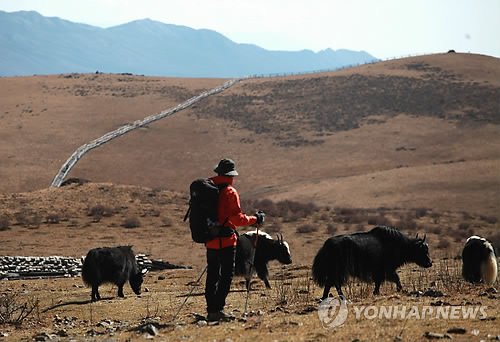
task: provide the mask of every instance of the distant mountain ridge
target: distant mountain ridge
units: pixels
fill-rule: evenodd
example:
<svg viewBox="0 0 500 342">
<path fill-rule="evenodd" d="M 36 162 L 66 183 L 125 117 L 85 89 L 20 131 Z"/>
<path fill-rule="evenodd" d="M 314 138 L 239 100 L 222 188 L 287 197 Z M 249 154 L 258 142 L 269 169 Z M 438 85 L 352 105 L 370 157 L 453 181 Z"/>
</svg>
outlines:
<svg viewBox="0 0 500 342">
<path fill-rule="evenodd" d="M 352 64 L 363 64 L 377 59 L 365 51 L 336 50 L 328 49 L 315 53 L 309 50 L 295 51 L 272 51 L 250 44 L 240 44 L 232 41 L 216 31 L 205 29 L 193 29 L 188 27 L 162 23 L 148 19 L 138 20 L 105 29 L 84 24 L 75 23 L 55 17 L 45 17 L 34 11 L 0 12 L 0 76 L 24 76 L 38 74 L 85 73 L 97 71 L 111 73 L 129 73 L 159 76 L 194 77 L 214 77 L 229 78 L 255 74 L 292 73 L 328 69 L 333 69 Z"/>
</svg>

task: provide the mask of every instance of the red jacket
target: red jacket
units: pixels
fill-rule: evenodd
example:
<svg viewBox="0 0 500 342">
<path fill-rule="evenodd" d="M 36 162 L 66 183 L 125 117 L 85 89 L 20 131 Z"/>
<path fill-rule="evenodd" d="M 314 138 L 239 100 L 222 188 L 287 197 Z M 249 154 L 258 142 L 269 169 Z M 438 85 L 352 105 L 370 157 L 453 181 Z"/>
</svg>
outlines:
<svg viewBox="0 0 500 342">
<path fill-rule="evenodd" d="M 246 226 L 254 224 L 257 222 L 256 216 L 249 216 L 242 213 L 239 195 L 235 188 L 232 187 L 233 177 L 221 176 L 216 176 L 211 178 L 215 184 L 229 184 L 228 186 L 222 189 L 219 196 L 218 209 L 218 219 L 219 223 L 235 229 L 239 226 Z M 207 248 L 218 249 L 237 245 L 237 237 L 234 233 L 231 237 L 221 237 L 213 239 L 205 244 Z"/>
</svg>

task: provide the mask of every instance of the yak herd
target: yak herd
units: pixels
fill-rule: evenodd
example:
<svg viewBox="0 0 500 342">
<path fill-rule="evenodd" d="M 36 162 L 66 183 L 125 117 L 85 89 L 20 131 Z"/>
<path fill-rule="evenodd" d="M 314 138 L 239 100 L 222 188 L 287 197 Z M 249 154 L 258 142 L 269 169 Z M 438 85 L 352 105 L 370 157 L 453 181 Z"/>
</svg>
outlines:
<svg viewBox="0 0 500 342">
<path fill-rule="evenodd" d="M 322 299 L 328 298 L 330 289 L 334 285 L 339 296 L 343 296 L 342 287 L 350 277 L 366 282 L 375 283 L 374 295 L 379 294 L 380 285 L 387 280 L 395 283 L 398 291 L 403 290 L 397 271 L 400 266 L 411 262 L 425 268 L 433 266 L 425 236 L 412 238 L 391 227 L 378 226 L 366 232 L 357 232 L 332 236 L 326 240 L 315 256 L 312 267 L 312 278 L 316 284 L 324 288 Z M 133 292 L 140 295 L 145 269 L 140 269 L 130 246 L 96 248 L 89 251 L 84 261 L 82 272 L 83 281 L 92 288 L 91 299 L 95 301 L 101 299 L 97 288 L 104 283 L 112 283 L 118 286 L 118 296 L 123 297 L 123 286 L 128 280 Z M 248 289 L 252 273 L 256 272 L 259 278 L 263 280 L 267 288 L 271 288 L 268 278 L 268 263 L 274 259 L 283 264 L 291 264 L 292 260 L 288 243 L 280 236 L 275 240 L 267 233 L 259 231 L 253 265 L 251 256 L 257 232 L 253 231 L 241 235 L 238 239 L 235 270 L 237 275 L 245 277 Z M 472 236 L 467 240 L 462 253 L 462 274 L 464 279 L 472 283 L 482 283 L 491 284 L 497 280 L 497 265 L 495 252 L 491 243 L 482 237 Z"/>
</svg>

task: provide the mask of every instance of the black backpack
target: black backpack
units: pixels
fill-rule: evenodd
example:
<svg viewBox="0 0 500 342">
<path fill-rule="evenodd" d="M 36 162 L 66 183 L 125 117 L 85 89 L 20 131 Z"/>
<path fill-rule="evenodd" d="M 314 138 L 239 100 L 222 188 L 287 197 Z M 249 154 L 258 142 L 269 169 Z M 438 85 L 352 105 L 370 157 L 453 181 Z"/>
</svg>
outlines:
<svg viewBox="0 0 500 342">
<path fill-rule="evenodd" d="M 190 186 L 190 197 L 189 208 L 184 218 L 185 222 L 189 216 L 190 229 L 193 241 L 200 243 L 205 243 L 217 237 L 230 236 L 236 231 L 230 227 L 224 227 L 227 219 L 221 224 L 218 222 L 217 213 L 219 194 L 221 190 L 228 186 L 226 183 L 217 185 L 211 179 L 205 178 L 201 178 L 192 182 Z"/>
</svg>

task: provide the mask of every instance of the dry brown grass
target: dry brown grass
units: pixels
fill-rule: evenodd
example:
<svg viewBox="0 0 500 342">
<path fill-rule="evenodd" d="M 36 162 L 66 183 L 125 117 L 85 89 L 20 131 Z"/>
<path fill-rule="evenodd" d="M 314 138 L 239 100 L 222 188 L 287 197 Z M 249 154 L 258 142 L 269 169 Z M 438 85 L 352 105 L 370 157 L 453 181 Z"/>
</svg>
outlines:
<svg viewBox="0 0 500 342">
<path fill-rule="evenodd" d="M 414 209 L 390 208 L 368 209 L 334 209 L 318 206 L 307 217 L 288 223 L 285 217 L 272 217 L 272 228 L 277 226 L 290 245 L 294 264 L 286 266 L 271 262 L 270 277 L 273 289 L 266 290 L 262 281 L 255 279 L 248 307 L 254 312 L 246 322 L 225 323 L 218 326 L 201 327 L 195 324 L 191 312 L 204 313 L 203 280 L 172 326 L 171 320 L 205 264 L 205 247 L 191 242 L 187 225 L 182 221 L 188 199 L 171 192 L 134 187 L 90 183 L 23 194 L 0 196 L 0 211 L 8 218 L 23 209 L 42 218 L 49 211 L 64 213 L 70 221 L 56 223 L 42 222 L 37 230 L 15 224 L 9 231 L 0 231 L 3 253 L 9 255 L 60 255 L 80 257 L 96 246 L 133 245 L 135 251 L 174 263 L 194 266 L 194 270 L 171 270 L 148 273 L 144 286 L 145 292 L 137 298 L 127 286 L 124 299 L 116 298 L 116 287 L 103 285 L 101 293 L 105 300 L 95 303 L 89 303 L 90 291 L 79 278 L 19 281 L 0 281 L 0 293 L 15 294 L 20 304 L 39 299 L 39 314 L 32 314 L 21 323 L 22 330 L 10 325 L 1 326 L 0 332 L 7 332 L 12 339 L 32 336 L 41 331 L 54 335 L 64 329 L 71 337 L 86 336 L 93 330 L 99 341 L 110 336 L 102 321 L 113 321 L 113 335 L 120 339 L 141 339 L 142 334 L 132 329 L 140 327 L 148 317 L 160 325 L 160 338 L 195 340 L 223 340 L 229 335 L 236 340 L 286 340 L 292 334 L 296 340 L 326 340 L 336 339 L 350 341 L 354 338 L 386 340 L 399 336 L 406 340 L 421 340 L 425 331 L 444 333 L 451 327 L 458 325 L 467 329 L 469 339 L 471 330 L 480 330 L 480 338 L 495 333 L 495 321 L 466 320 L 462 321 L 440 320 L 380 320 L 356 319 L 353 310 L 344 325 L 331 331 L 324 330 L 314 308 L 322 292 L 310 279 L 310 266 L 315 253 L 329 235 L 369 229 L 372 215 L 380 215 L 394 222 L 398 216 L 413 216 L 419 227 L 418 234 L 426 233 L 434 263 L 432 269 L 423 269 L 413 265 L 404 266 L 399 272 L 406 293 L 397 294 L 392 283 L 382 285 L 380 298 L 372 296 L 373 284 L 364 284 L 354 280 L 346 286 L 345 292 L 354 305 L 416 305 L 420 307 L 437 304 L 439 300 L 456 305 L 479 302 L 489 306 L 488 315 L 500 319 L 495 308 L 499 294 L 484 294 L 486 286 L 470 286 L 461 279 L 459 254 L 464 241 L 450 238 L 462 230 L 459 225 L 464 219 L 464 212 L 445 212 L 428 209 L 425 215 L 416 216 Z M 227 307 L 240 317 L 244 307 L 245 296 L 243 279 L 235 278 Z M 480 215 L 467 214 L 467 221 L 474 229 L 474 234 L 485 236 L 498 229 L 498 224 L 482 220 Z M 95 222 L 87 212 L 100 202 L 117 209 L 115 214 Z M 429 289 L 444 292 L 444 298 L 417 297 L 411 292 L 419 291 L 423 293 Z M 141 226 L 133 229 L 120 226 L 126 217 L 141 217 Z M 299 229 L 311 223 L 320 229 L 304 233 Z M 340 221 L 347 213 L 356 224 Z M 445 235 L 448 245 L 443 250 L 439 246 Z M 164 224 L 166 216 L 171 220 L 169 227 Z M 412 236 L 417 232 L 403 230 Z M 261 228 L 268 231 L 268 223 Z"/>
<path fill-rule="evenodd" d="M 148 274 L 144 286 L 147 290 L 138 298 L 126 287 L 124 300 L 116 297 L 116 288 L 103 286 L 101 302 L 89 304 L 90 292 L 78 278 L 0 282 L 0 293 L 15 294 L 21 304 L 38 298 L 41 311 L 23 320 L 20 330 L 9 324 L 0 327 L 14 341 L 40 332 L 55 333 L 64 328 L 70 336 L 81 337 L 93 329 L 101 340 L 110 336 L 101 322 L 106 319 L 121 327 L 112 337 L 121 340 L 142 338 L 135 330 L 147 317 L 161 323 L 160 339 L 187 340 L 343 340 L 422 340 L 425 331 L 443 333 L 456 324 L 467 329 L 464 339 L 487 339 L 489 334 L 498 335 L 498 294 L 485 293 L 486 286 L 472 286 L 461 280 L 459 255 L 465 239 L 472 234 L 488 237 L 498 246 L 500 239 L 498 217 L 500 182 L 498 117 L 489 115 L 499 101 L 490 101 L 491 93 L 498 94 L 498 59 L 468 54 L 446 54 L 391 61 L 337 72 L 246 81 L 190 109 L 132 133 L 87 154 L 70 174 L 95 183 L 69 185 L 58 189 L 45 189 L 66 158 L 79 146 L 122 125 L 173 106 L 202 91 L 223 84 L 224 80 L 178 79 L 115 75 L 57 75 L 0 79 L 0 152 L 2 180 L 0 184 L 0 217 L 6 230 L 0 229 L 0 245 L 4 255 L 46 256 L 57 255 L 79 257 L 98 246 L 133 245 L 135 251 L 177 264 L 194 266 L 194 270 L 174 270 Z M 210 175 L 219 158 L 234 157 L 241 175 L 234 183 L 242 195 L 244 211 L 264 210 L 267 214 L 264 231 L 282 234 L 291 247 L 294 265 L 271 264 L 271 290 L 266 290 L 260 280 L 255 282 L 248 306 L 257 313 L 246 321 L 203 327 L 192 323 L 191 312 L 204 313 L 203 287 L 196 289 L 174 326 L 169 323 L 205 264 L 205 247 L 191 242 L 187 224 L 182 221 L 188 205 L 188 186 L 194 178 Z M 370 229 L 375 224 L 392 224 L 410 236 L 426 233 L 434 266 L 428 271 L 409 264 L 399 271 L 406 293 L 396 294 L 393 284 L 384 284 L 379 297 L 372 296 L 373 285 L 351 281 L 345 291 L 355 305 L 439 305 L 438 300 L 455 305 L 488 305 L 489 320 L 357 320 L 351 314 L 343 326 L 328 332 L 322 328 L 314 307 L 322 291 L 310 282 L 310 265 L 317 250 L 330 235 Z M 227 306 L 240 318 L 245 300 L 244 282 L 236 278 Z M 410 295 L 430 289 L 445 293 L 439 298 Z M 136 218 L 141 224 L 132 230 L 122 226 L 127 218 Z M 352 94 L 341 100 L 335 94 Z M 317 227 L 303 232 L 299 227 Z M 391 95 L 397 100 L 391 108 Z"/>
<path fill-rule="evenodd" d="M 9 294 L 15 293 L 21 303 L 30 297 L 39 299 L 40 314 L 32 315 L 21 323 L 22 329 L 17 329 L 12 325 L 4 325 L 1 330 L 8 333 L 11 339 L 29 338 L 44 332 L 51 334 L 61 333 L 62 329 L 71 339 L 96 334 L 94 338 L 99 341 L 110 337 L 121 340 L 142 340 L 145 334 L 136 330 L 147 321 L 156 322 L 160 328 L 158 338 L 190 341 L 211 340 L 222 341 L 228 338 L 249 341 L 287 340 L 350 341 L 354 339 L 391 341 L 398 336 L 405 341 L 421 341 L 426 331 L 444 334 L 452 327 L 460 327 L 466 329 L 466 334 L 453 336 L 459 339 L 487 339 L 489 335 L 498 335 L 498 294 L 483 295 L 487 287 L 466 285 L 459 277 L 456 268 L 458 263 L 439 259 L 430 270 L 422 270 L 412 266 L 405 267 L 400 272 L 403 285 L 407 292 L 397 293 L 392 285 L 383 284 L 380 296 L 375 297 L 371 294 L 373 286 L 350 281 L 345 290 L 351 301 L 347 320 L 343 325 L 332 330 L 324 330 L 315 309 L 321 290 L 310 282 L 308 271 L 290 266 L 286 271 L 277 266 L 272 268 L 273 277 L 271 290 L 265 289 L 262 283 L 256 282 L 253 286 L 248 305 L 250 314 L 246 322 L 240 321 L 212 326 L 201 326 L 196 324 L 191 312 L 204 313 L 205 304 L 201 288 L 197 288 L 174 322 L 173 317 L 191 288 L 191 282 L 198 277 L 201 269 L 163 271 L 148 274 L 143 287 L 148 290 L 140 296 L 135 296 L 127 285 L 124 299 L 116 297 L 116 287 L 104 285 L 101 290 L 104 299 L 96 303 L 89 303 L 90 289 L 83 287 L 80 279 L 65 279 L 0 282 L 1 288 L 4 292 L 8 283 Z M 354 306 L 387 306 L 410 307 L 439 306 L 444 305 L 487 306 L 488 320 L 472 319 L 463 320 L 441 319 L 368 319 L 362 315 L 356 320 Z M 245 300 L 244 282 L 235 281 L 232 292 L 228 296 L 228 307 L 238 318 L 242 317 Z M 416 291 L 424 292 L 428 289 L 442 292 L 444 296 L 436 298 L 412 295 Z M 112 322 L 110 330 L 102 322 Z M 478 330 L 477 336 L 471 335 Z"/>
<path fill-rule="evenodd" d="M 498 211 L 499 138 L 498 123 L 498 59 L 468 54 L 443 54 L 391 61 L 328 73 L 245 81 L 186 110 L 115 140 L 85 155 L 69 175 L 98 182 L 136 185 L 187 192 L 186 185 L 195 178 L 212 174 L 212 168 L 221 157 L 229 156 L 236 160 L 241 175 L 236 184 L 241 193 L 257 199 L 264 193 L 275 201 L 291 199 L 333 206 L 358 207 L 391 207 L 457 209 L 495 216 Z M 184 79 L 100 74 L 39 76 L 0 79 L 0 134 L 2 138 L 0 158 L 6 162 L 1 168 L 5 182 L 0 182 L 0 190 L 7 193 L 37 190 L 47 187 L 62 164 L 76 148 L 124 124 L 172 107 L 194 95 L 223 83 L 221 79 Z"/>
</svg>

